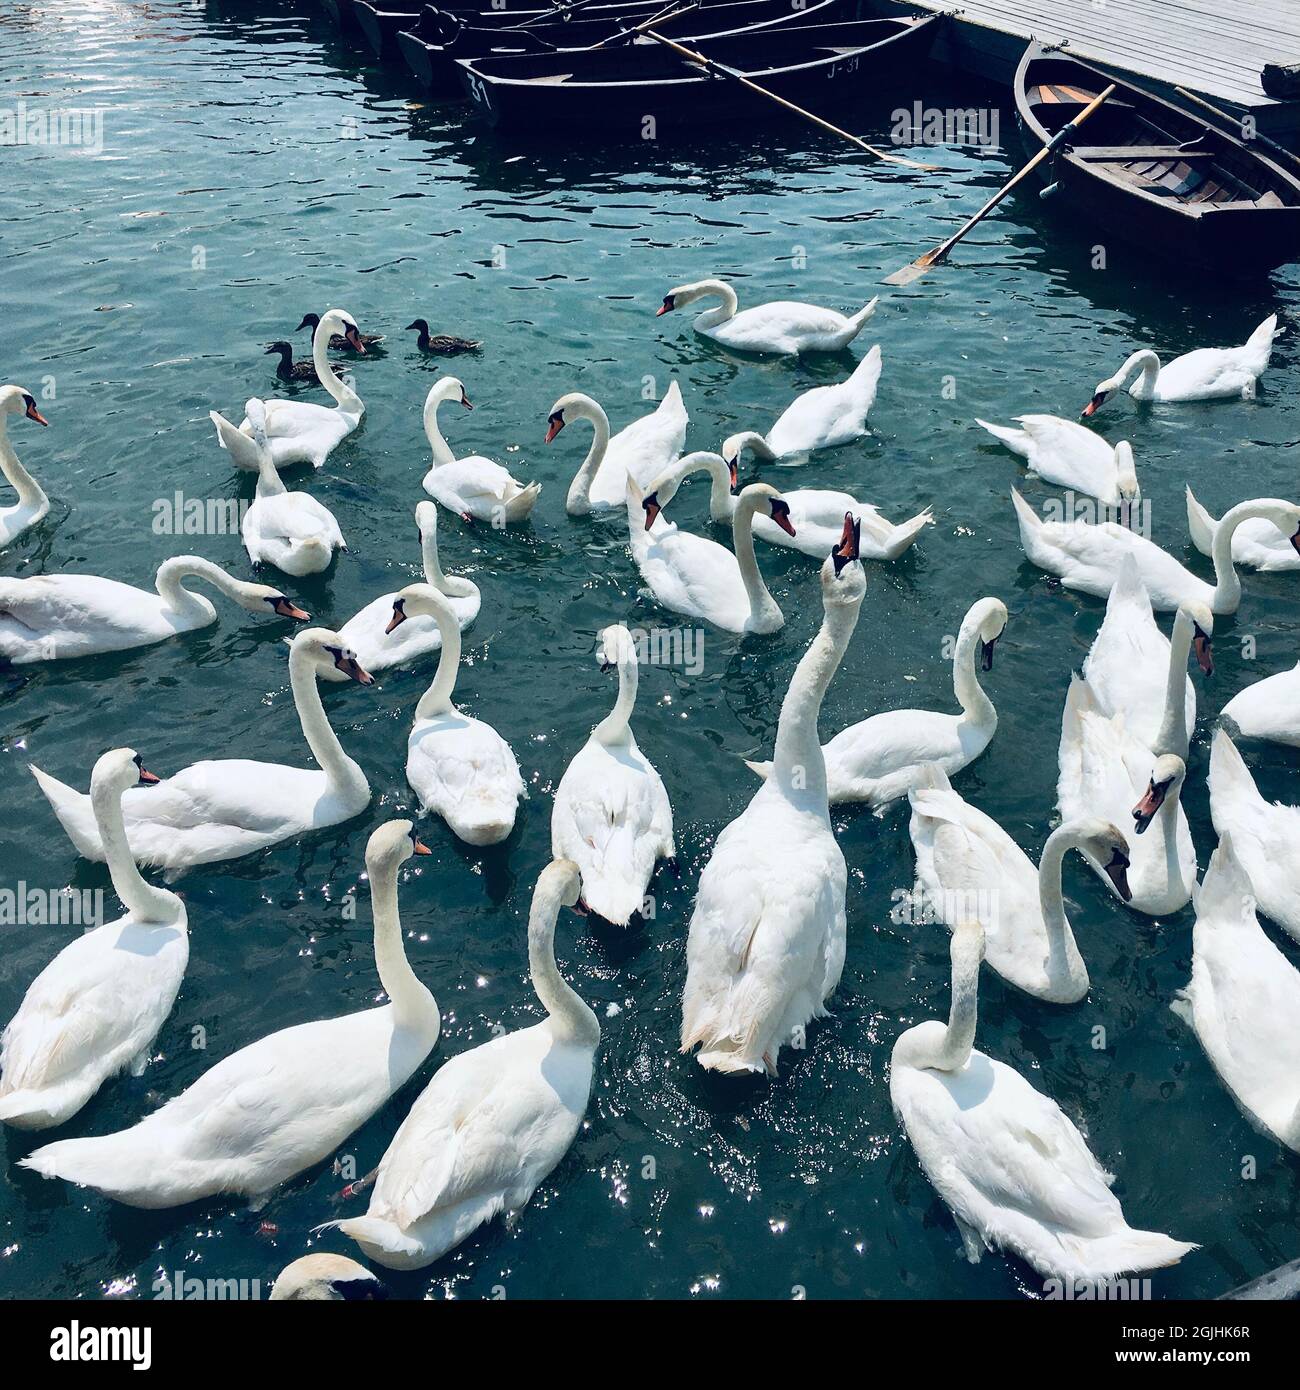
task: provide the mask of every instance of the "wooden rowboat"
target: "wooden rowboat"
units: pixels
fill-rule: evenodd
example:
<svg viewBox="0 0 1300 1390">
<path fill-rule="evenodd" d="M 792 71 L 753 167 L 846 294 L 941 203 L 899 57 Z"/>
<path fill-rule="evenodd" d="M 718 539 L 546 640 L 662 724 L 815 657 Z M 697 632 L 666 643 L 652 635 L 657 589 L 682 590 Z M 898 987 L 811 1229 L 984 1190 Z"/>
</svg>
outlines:
<svg viewBox="0 0 1300 1390">
<path fill-rule="evenodd" d="M 688 63 L 650 38 L 641 38 L 632 43 L 594 51 L 457 60 L 465 88 L 482 113 L 495 125 L 541 132 L 555 126 L 588 125 L 609 139 L 645 139 L 647 129 L 687 124 L 703 128 L 723 120 L 755 120 L 772 115 L 775 107 L 738 83 Z M 777 95 L 819 112 L 887 78 L 903 76 L 927 57 L 941 15 L 912 18 L 851 21 L 836 24 L 786 26 L 719 37 L 693 44 L 705 57 L 751 79 Z"/>
<path fill-rule="evenodd" d="M 788 0 L 723 0 L 687 8 L 667 0 L 636 0 L 630 4 L 601 6 L 578 12 L 569 20 L 546 22 L 543 16 L 522 28 L 517 17 L 508 25 L 480 25 L 478 16 L 449 14 L 427 7 L 416 29 L 398 34 L 399 47 L 416 79 L 431 90 L 462 92 L 456 59 L 515 54 L 547 54 L 563 49 L 583 49 L 599 43 L 620 44 L 631 42 L 631 29 L 653 17 L 657 31 L 684 40 L 785 25 L 811 23 L 850 17 L 854 5 L 843 0 L 815 0 L 802 10 L 792 8 Z"/>
<path fill-rule="evenodd" d="M 1100 230 L 1144 247 L 1161 267 L 1188 261 L 1227 273 L 1258 272 L 1300 258 L 1300 179 L 1259 149 L 1225 133 L 1198 116 L 1080 60 L 1030 44 L 1018 68 L 1014 88 L 1018 121 L 1029 142 L 1043 145 L 1108 83 L 1117 87 L 1074 140 L 1041 166 L 1053 201 L 1094 223 Z"/>
</svg>

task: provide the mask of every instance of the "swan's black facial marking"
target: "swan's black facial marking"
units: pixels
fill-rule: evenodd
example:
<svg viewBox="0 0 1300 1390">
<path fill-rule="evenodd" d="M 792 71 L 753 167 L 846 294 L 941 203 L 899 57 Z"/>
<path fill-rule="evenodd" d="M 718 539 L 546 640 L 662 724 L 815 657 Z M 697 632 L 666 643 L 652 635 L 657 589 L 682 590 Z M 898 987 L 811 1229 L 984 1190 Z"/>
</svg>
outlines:
<svg viewBox="0 0 1300 1390">
<path fill-rule="evenodd" d="M 1296 551 L 1300 554 L 1300 526 L 1291 537 L 1291 544 Z M 42 419 L 41 423 L 46 423 Z"/>
<path fill-rule="evenodd" d="M 319 315 L 312 313 L 304 315 L 300 323 L 295 331 L 300 331 L 305 328 L 309 328 L 314 332 L 319 325 Z"/>
<path fill-rule="evenodd" d="M 25 408 L 25 417 L 47 427 L 49 423 L 39 411 L 34 397 L 25 392 L 22 397 Z"/>
<path fill-rule="evenodd" d="M 390 634 L 407 619 L 404 606 L 406 600 L 399 598 L 394 600 L 392 617 L 385 629 L 385 634 Z"/>
<path fill-rule="evenodd" d="M 645 530 L 650 530 L 662 510 L 656 493 L 652 493 L 643 499 L 642 505 L 646 516 Z"/>
<path fill-rule="evenodd" d="M 995 637 L 987 640 L 980 638 L 980 651 L 982 656 L 981 667 L 982 671 L 987 672 L 992 671 L 994 664 L 994 654 L 996 643 L 1000 640 L 1001 634 Z"/>
<path fill-rule="evenodd" d="M 796 534 L 795 528 L 790 518 L 789 504 L 780 498 L 771 498 L 770 503 L 770 512 L 772 520 L 784 531 L 792 537 Z"/>
<path fill-rule="evenodd" d="M 334 666 L 350 678 L 364 685 L 368 685 L 374 683 L 374 678 L 361 667 L 356 657 L 342 648 L 331 646 L 327 646 L 323 649 L 334 658 Z"/>
<path fill-rule="evenodd" d="M 407 834 L 412 843 L 414 855 L 431 855 L 432 851 L 418 839 L 415 827 L 413 826 Z"/>
<path fill-rule="evenodd" d="M 726 460 L 728 466 L 730 486 L 733 491 L 736 487 L 738 482 L 738 455 L 730 459 Z"/>
<path fill-rule="evenodd" d="M 1149 781 L 1148 790 L 1132 811 L 1137 833 L 1143 834 L 1166 799 L 1172 779 L 1156 784 L 1153 778 Z"/>
<path fill-rule="evenodd" d="M 380 1280 L 372 1278 L 356 1278 L 330 1280 L 330 1287 L 345 1301 L 383 1301 L 389 1299 L 389 1290 Z M 432 852 L 424 849 L 424 853 Z"/>
<path fill-rule="evenodd" d="M 474 408 L 468 397 L 462 384 L 461 391 L 460 404 L 466 409 L 471 410 Z"/>
<path fill-rule="evenodd" d="M 1127 877 L 1127 871 L 1130 866 L 1130 859 L 1120 848 L 1114 847 L 1110 861 L 1104 866 L 1104 870 L 1124 902 L 1131 901 L 1132 894 Z"/>
<path fill-rule="evenodd" d="M 852 513 L 846 511 L 840 544 L 830 553 L 837 579 L 846 566 L 859 558 L 860 550 L 860 520 L 854 517 Z"/>
<path fill-rule="evenodd" d="M 1081 413 L 1081 418 L 1087 418 L 1095 414 L 1106 399 L 1109 393 L 1106 391 L 1098 391 L 1092 397 Z"/>
<path fill-rule="evenodd" d="M 555 410 L 548 418 L 548 428 L 545 435 L 544 442 L 549 444 L 565 426 L 566 422 L 562 410 Z"/>
<path fill-rule="evenodd" d="M 133 762 L 137 769 L 138 777 L 138 785 L 156 785 L 160 783 L 161 779 L 146 769 L 143 764 L 141 755 L 137 753 L 133 758 Z"/>
<path fill-rule="evenodd" d="M 1197 623 L 1194 629 L 1194 636 L 1193 643 L 1196 657 L 1201 670 L 1207 678 L 1212 676 L 1214 672 L 1214 666 L 1212 652 L 1212 640 Z"/>
<path fill-rule="evenodd" d="M 351 348 L 362 355 L 366 355 L 366 349 L 361 340 L 358 327 L 354 322 L 346 321 L 344 335 L 345 339 Z"/>
<path fill-rule="evenodd" d="M 660 308 L 656 311 L 656 316 L 661 316 L 666 313 L 673 311 L 676 308 L 674 295 L 670 294 L 664 297 Z"/>
<path fill-rule="evenodd" d="M 277 615 L 299 621 L 308 621 L 311 615 L 297 606 L 284 595 L 268 595 L 263 599 Z"/>
</svg>

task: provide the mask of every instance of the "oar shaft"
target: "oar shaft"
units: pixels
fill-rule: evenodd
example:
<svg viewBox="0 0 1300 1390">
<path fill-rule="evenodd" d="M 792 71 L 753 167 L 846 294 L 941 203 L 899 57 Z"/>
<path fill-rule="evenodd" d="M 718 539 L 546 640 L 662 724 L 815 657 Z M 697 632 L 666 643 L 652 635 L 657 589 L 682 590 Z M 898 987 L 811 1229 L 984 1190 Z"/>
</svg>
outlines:
<svg viewBox="0 0 1300 1390">
<path fill-rule="evenodd" d="M 1300 157 L 1265 135 L 1257 131 L 1248 138 L 1242 133 L 1237 136 L 1244 144 L 1257 143 L 1274 153 L 1284 157 L 1292 164 L 1300 169 Z M 1203 98 L 1181 87 L 1175 87 L 1175 93 L 1200 106 L 1217 117 L 1226 125 L 1241 130 L 1241 122 Z"/>
</svg>

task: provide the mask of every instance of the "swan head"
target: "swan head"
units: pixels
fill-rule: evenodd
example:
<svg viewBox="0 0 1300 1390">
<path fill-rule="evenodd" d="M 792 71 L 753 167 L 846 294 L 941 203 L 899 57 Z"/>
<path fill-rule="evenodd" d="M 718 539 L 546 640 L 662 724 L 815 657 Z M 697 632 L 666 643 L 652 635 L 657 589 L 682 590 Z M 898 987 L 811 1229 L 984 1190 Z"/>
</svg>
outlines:
<svg viewBox="0 0 1300 1390">
<path fill-rule="evenodd" d="M 736 474 L 734 465 L 729 466 L 721 455 L 706 451 L 696 451 L 684 456 L 653 480 L 642 499 L 642 505 L 646 515 L 646 530 L 651 529 L 657 516 L 676 494 L 685 478 L 696 472 L 707 472 L 729 492 L 734 484 Z M 755 484 L 766 489 L 766 493 L 776 497 L 776 490 L 765 485 Z M 782 500 L 780 510 L 784 510 L 788 523 L 788 508 Z M 756 504 L 751 500 L 750 507 L 756 509 Z"/>
<path fill-rule="evenodd" d="M 1143 834 L 1171 794 L 1176 797 L 1187 772 L 1183 760 L 1175 755 L 1164 755 L 1157 759 L 1151 774 L 1147 791 L 1132 810 L 1137 834 Z"/>
<path fill-rule="evenodd" d="M 766 483 L 750 483 L 737 496 L 737 509 L 747 508 L 756 513 L 765 509 L 773 522 L 790 536 L 796 536 L 795 527 L 791 519 L 789 505 L 781 495 L 777 489 Z"/>
<path fill-rule="evenodd" d="M 738 465 L 745 450 L 748 449 L 758 458 L 770 461 L 776 458 L 774 451 L 768 446 L 764 437 L 757 432 L 752 430 L 737 433 L 727 438 L 722 445 L 721 453 L 731 472 L 733 489 L 738 479 Z"/>
<path fill-rule="evenodd" d="M 594 422 L 601 418 L 605 418 L 603 409 L 590 397 L 577 391 L 563 396 L 556 401 L 548 415 L 547 426 L 544 442 L 550 444 L 566 425 L 576 419 L 588 419 Z"/>
<path fill-rule="evenodd" d="M 21 414 L 41 425 L 48 426 L 49 422 L 39 411 L 35 398 L 30 392 L 16 385 L 7 385 L 0 388 L 0 414 L 7 415 Z"/>
<path fill-rule="evenodd" d="M 91 782 L 92 793 L 101 788 L 118 797 L 125 791 L 138 786 L 155 785 L 162 780 L 144 767 L 141 755 L 131 748 L 117 748 L 104 753 L 96 762 L 92 771 Z"/>
<path fill-rule="evenodd" d="M 364 685 L 374 684 L 374 677 L 362 668 L 356 654 L 336 631 L 322 628 L 308 628 L 297 634 L 291 645 L 291 658 L 300 653 L 308 658 L 319 674 L 325 671 L 338 671 L 348 678 Z"/>
<path fill-rule="evenodd" d="M 1200 669 L 1207 678 L 1214 674 L 1212 639 L 1214 628 L 1214 615 L 1209 606 L 1201 601 L 1183 603 L 1179 609 L 1179 618 L 1191 624 L 1193 648 Z"/>
<path fill-rule="evenodd" d="M 365 855 L 368 876 L 373 880 L 385 871 L 395 872 L 398 867 L 415 855 L 429 855 L 433 852 L 418 840 L 413 822 L 405 819 L 396 819 L 378 827 L 368 839 Z"/>
<path fill-rule="evenodd" d="M 459 379 L 452 376 L 447 376 L 442 378 L 431 387 L 426 399 L 425 410 L 436 408 L 441 402 L 454 400 L 470 411 L 474 408 L 468 398 L 463 384 Z"/>
<path fill-rule="evenodd" d="M 676 287 L 665 295 L 655 316 L 661 316 L 676 309 L 684 307 L 702 298 L 719 294 L 717 281 L 699 281 Z"/>
<path fill-rule="evenodd" d="M 342 336 L 351 348 L 364 356 L 367 350 L 361 340 L 358 326 L 350 314 L 340 309 L 329 309 L 320 319 L 314 329 L 314 333 L 324 332 L 327 336 L 326 340 L 335 335 Z"/>
<path fill-rule="evenodd" d="M 415 583 L 405 587 L 394 598 L 392 616 L 385 629 L 385 634 L 391 634 L 407 619 L 420 616 L 437 617 L 440 613 L 455 624 L 455 615 L 446 597 L 433 586 L 427 583 Z"/>
<path fill-rule="evenodd" d="M 1134 456 L 1131 444 L 1127 441 L 1119 441 L 1114 448 L 1114 460 L 1116 471 L 1117 488 L 1123 505 L 1136 505 L 1141 499 L 1141 492 L 1136 473 Z"/>
<path fill-rule="evenodd" d="M 554 896 L 560 906 L 574 908 L 578 904 L 581 891 L 581 876 L 577 865 L 568 859 L 555 859 L 545 867 L 539 877 L 534 893 L 534 901 Z"/>
<path fill-rule="evenodd" d="M 281 591 L 271 586 L 236 580 L 229 596 L 244 610 L 256 615 L 266 616 L 268 610 L 278 616 L 301 622 L 310 621 L 310 613 L 300 608 Z"/>
<path fill-rule="evenodd" d="M 388 1299 L 388 1288 L 368 1268 L 344 1256 L 326 1253 L 313 1253 L 291 1262 L 276 1279 L 268 1301 L 375 1301 Z"/>
<path fill-rule="evenodd" d="M 417 530 L 422 543 L 431 540 L 436 540 L 438 525 L 438 513 L 436 504 L 430 500 L 424 500 L 417 504 L 415 510 L 415 517 L 417 524 Z"/>
<path fill-rule="evenodd" d="M 1009 620 L 1008 612 L 1003 601 L 993 597 L 986 597 L 976 602 L 969 611 L 963 626 L 971 626 L 975 629 L 980 645 L 981 669 L 986 672 L 993 670 L 995 645 L 1003 634 Z"/>
<path fill-rule="evenodd" d="M 866 593 L 866 575 L 859 560 L 860 521 L 847 511 L 840 541 L 823 563 L 820 574 L 824 608 L 829 611 L 833 608 L 848 609 L 860 605 Z"/>
<path fill-rule="evenodd" d="M 602 672 L 607 672 L 617 668 L 623 660 L 630 660 L 635 664 L 637 657 L 635 643 L 626 625 L 620 623 L 608 626 L 599 633 L 597 641 L 597 659 Z"/>
<path fill-rule="evenodd" d="M 1131 863 L 1129 841 L 1113 823 L 1095 817 L 1082 817 L 1062 827 L 1070 834 L 1072 843 L 1089 856 L 1103 869 L 1123 901 L 1131 901 L 1132 893 L 1126 876 Z"/>
<path fill-rule="evenodd" d="M 1250 510 L 1245 514 L 1256 517 L 1262 517 L 1271 523 L 1289 539 L 1293 548 L 1300 554 L 1300 506 L 1275 499 L 1264 499 L 1256 502 L 1238 504 L 1240 508 Z M 1220 522 L 1221 527 L 1227 522 L 1237 508 L 1232 508 Z"/>
</svg>

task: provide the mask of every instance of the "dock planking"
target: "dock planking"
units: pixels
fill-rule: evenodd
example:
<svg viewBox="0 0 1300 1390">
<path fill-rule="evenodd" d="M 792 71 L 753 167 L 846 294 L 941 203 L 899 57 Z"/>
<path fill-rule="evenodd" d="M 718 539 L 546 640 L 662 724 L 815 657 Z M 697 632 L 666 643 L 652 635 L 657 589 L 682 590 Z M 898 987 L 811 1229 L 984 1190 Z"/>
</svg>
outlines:
<svg viewBox="0 0 1300 1390">
<path fill-rule="evenodd" d="M 1260 75 L 1265 64 L 1300 62 L 1300 0 L 1064 0 L 873 0 L 872 8 L 883 13 L 926 11 L 947 12 L 953 17 L 932 51 L 934 59 L 1007 85 L 1027 41 L 1033 36 L 1046 46 L 1068 41 L 1067 52 L 1132 78 L 1169 98 L 1178 85 L 1238 114 L 1252 116 L 1261 132 L 1294 136 L 1300 132 L 1300 101 L 1278 102 L 1264 92 Z"/>
</svg>

